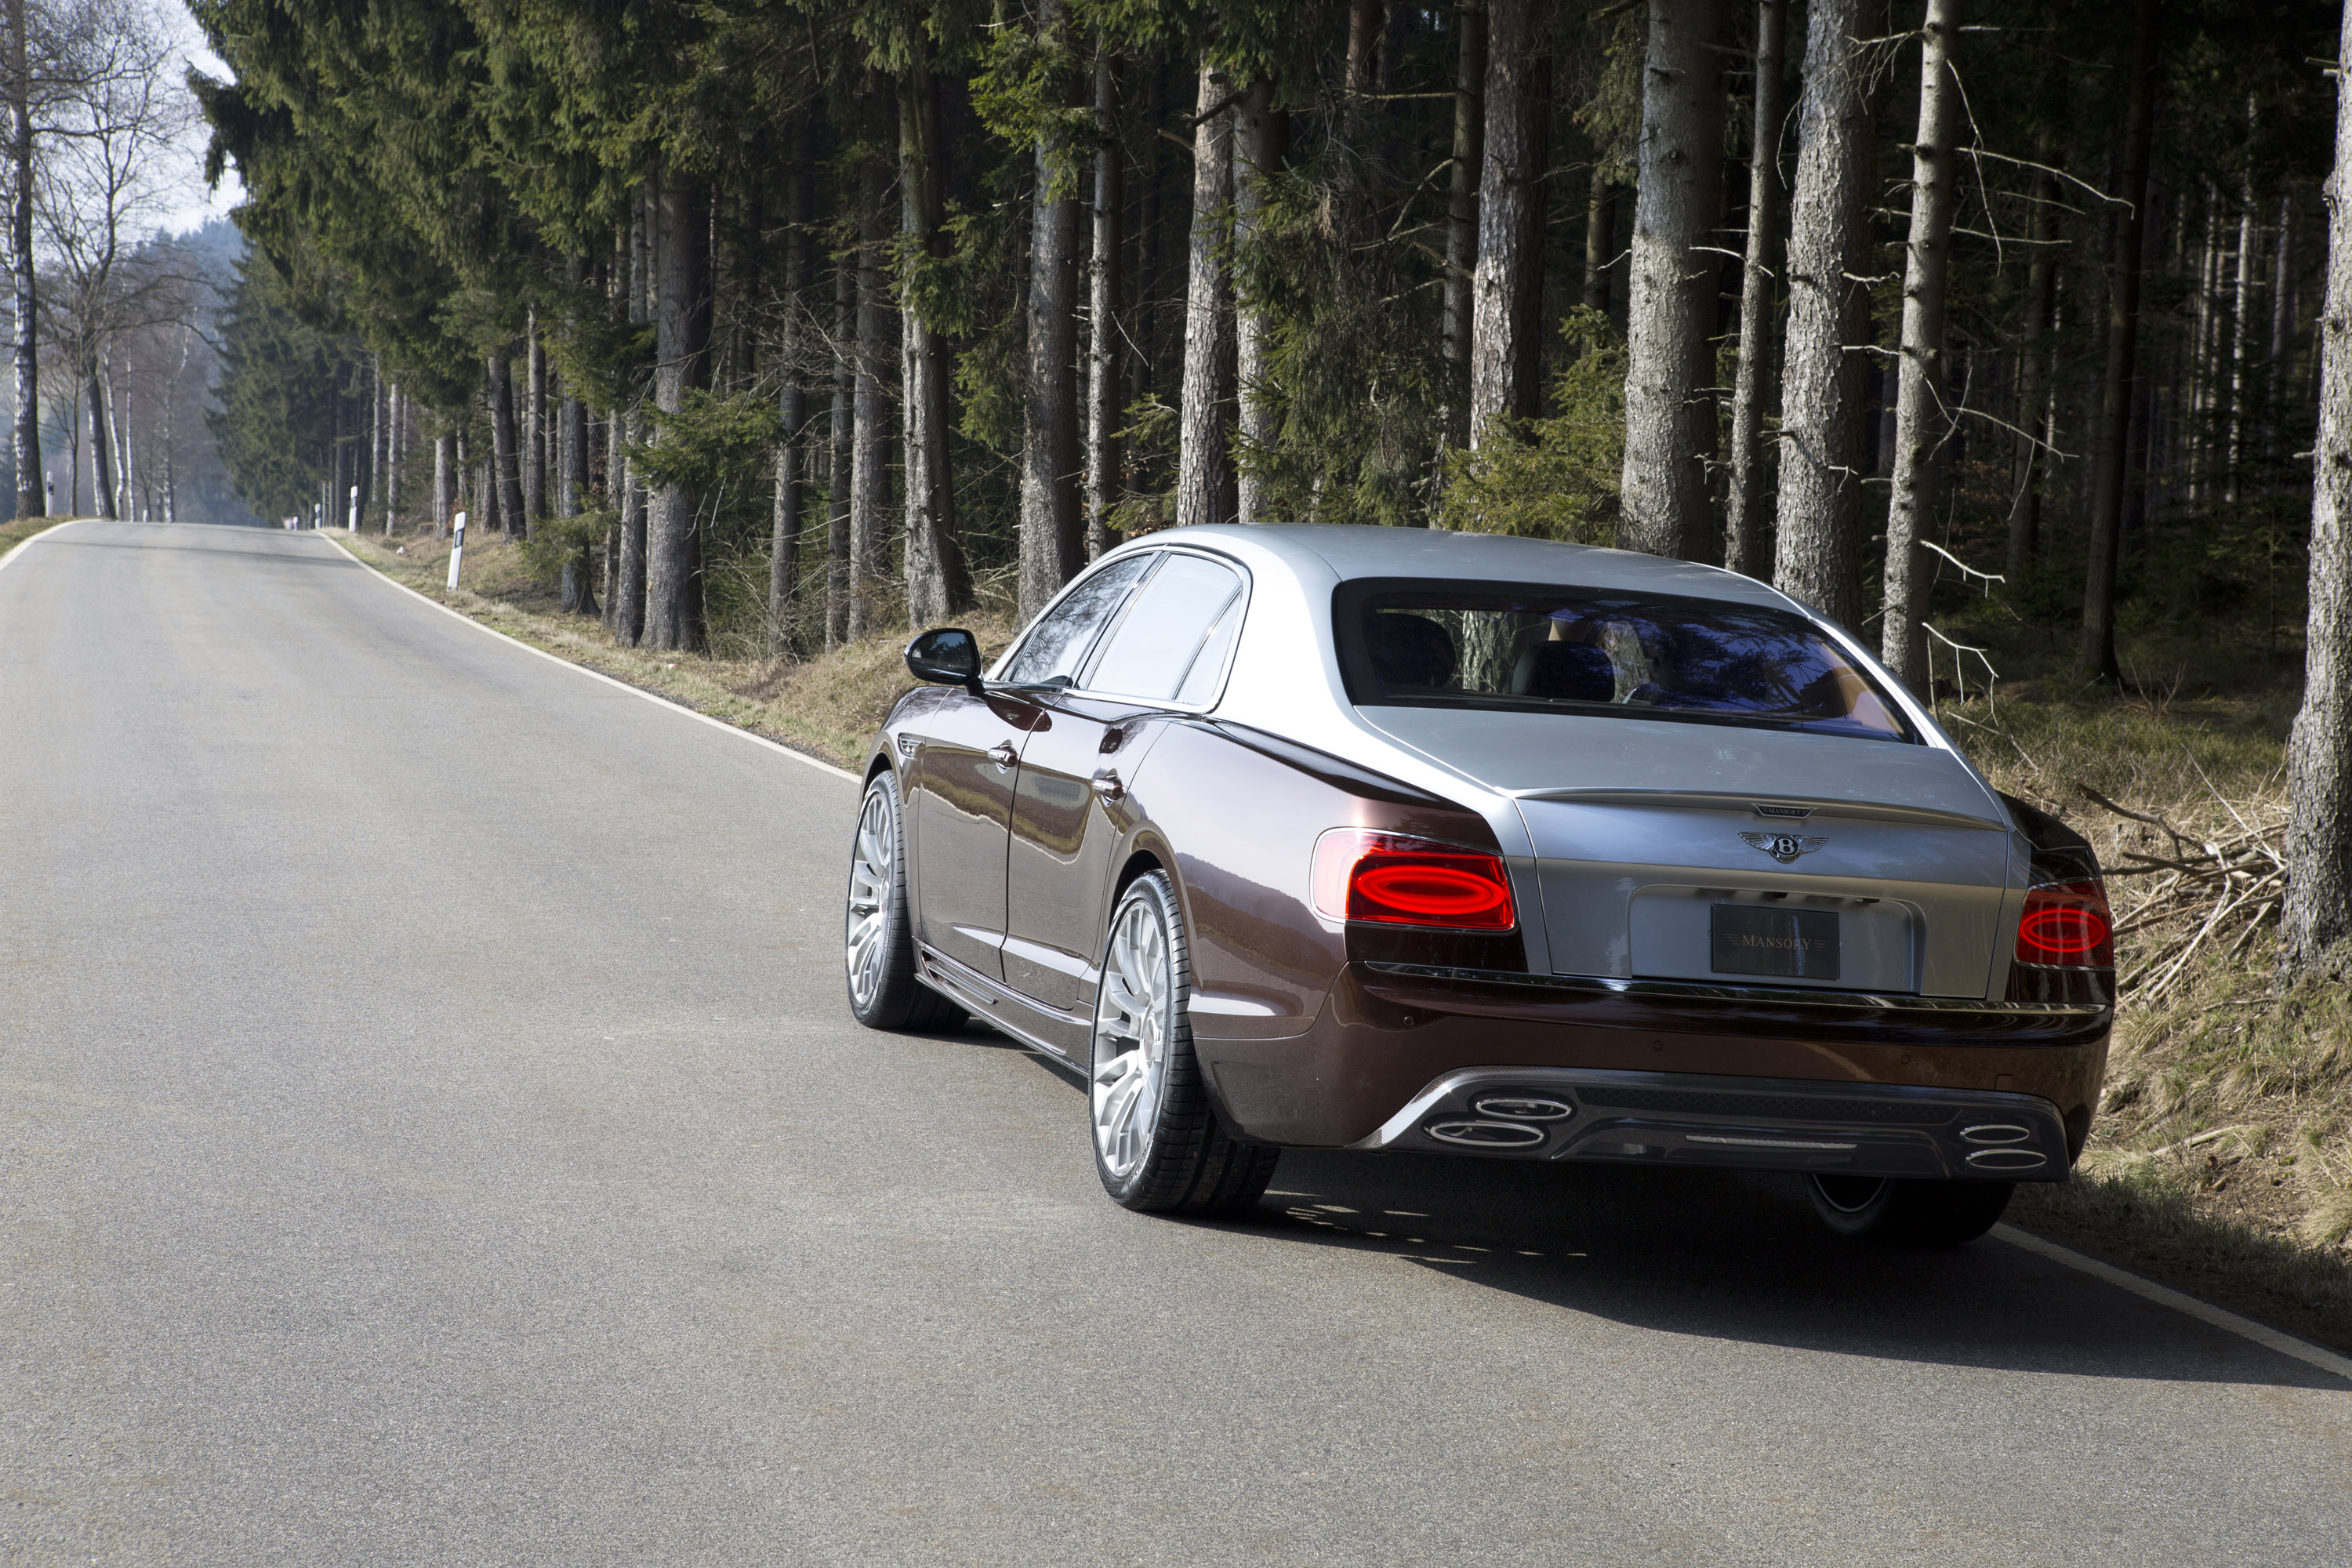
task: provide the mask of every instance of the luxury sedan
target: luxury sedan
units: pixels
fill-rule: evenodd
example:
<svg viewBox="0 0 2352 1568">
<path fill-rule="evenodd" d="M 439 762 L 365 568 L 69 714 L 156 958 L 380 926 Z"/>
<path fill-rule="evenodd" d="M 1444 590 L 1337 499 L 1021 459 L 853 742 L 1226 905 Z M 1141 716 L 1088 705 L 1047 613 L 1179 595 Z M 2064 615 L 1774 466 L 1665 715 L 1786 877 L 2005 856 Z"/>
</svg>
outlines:
<svg viewBox="0 0 2352 1568">
<path fill-rule="evenodd" d="M 1981 1235 L 2021 1181 L 2064 1180 L 2091 1128 L 2113 1016 L 2113 933 L 2091 849 L 2055 819 L 1990 787 L 1913 698 L 1843 631 L 1762 584 L 1705 565 L 1539 541 L 1382 527 L 1192 528 L 1148 535 L 1094 562 L 985 673 L 970 632 L 927 630 L 906 651 L 919 685 L 896 703 L 871 753 L 852 852 L 845 924 L 847 986 L 855 1015 L 875 1028 L 942 1029 L 974 1015 L 1085 1078 L 1097 1168 L 1111 1198 L 1134 1209 L 1235 1215 L 1257 1202 L 1285 1146 L 1780 1171 L 1801 1176 L 1823 1221 L 1856 1238 L 1947 1246 Z"/>
</svg>

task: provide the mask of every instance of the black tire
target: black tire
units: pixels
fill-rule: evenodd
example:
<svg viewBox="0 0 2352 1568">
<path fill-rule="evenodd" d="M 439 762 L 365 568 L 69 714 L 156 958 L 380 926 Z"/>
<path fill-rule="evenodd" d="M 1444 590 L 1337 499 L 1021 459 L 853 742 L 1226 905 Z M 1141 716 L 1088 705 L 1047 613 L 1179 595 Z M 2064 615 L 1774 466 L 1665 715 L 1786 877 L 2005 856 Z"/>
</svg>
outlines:
<svg viewBox="0 0 2352 1568">
<path fill-rule="evenodd" d="M 2014 1191 L 2013 1183 L 1880 1179 L 1814 1175 L 1807 1178 L 1807 1189 L 1817 1215 L 1830 1229 L 1851 1239 L 1890 1247 L 1952 1247 L 1981 1237 L 2000 1218 Z"/>
<path fill-rule="evenodd" d="M 1189 948 L 1173 885 L 1166 874 L 1153 871 L 1139 878 L 1122 894 L 1107 938 L 1089 1062 L 1089 1132 L 1098 1175 L 1111 1199 L 1136 1211 L 1224 1217 L 1247 1214 L 1264 1194 L 1277 1166 L 1279 1150 L 1234 1139 L 1218 1121 L 1194 1050 L 1189 1025 Z M 1155 934 L 1165 958 L 1165 990 L 1145 1005 L 1128 981 L 1120 943 L 1132 921 Z M 1112 1103 L 1123 1090 L 1140 1103 L 1119 1132 L 1106 1130 L 1106 1116 L 1118 1114 Z M 1145 1016 L 1154 1016 L 1162 1048 L 1155 1063 L 1142 1033 Z M 1118 1048 L 1129 1038 L 1137 1042 L 1131 1051 Z M 1157 1068 L 1156 1088 L 1144 1083 Z"/>
<path fill-rule="evenodd" d="M 902 819 L 894 774 L 885 770 L 868 784 L 853 836 L 850 881 L 845 913 L 845 976 L 852 1012 L 863 1025 L 876 1029 L 939 1032 L 957 1028 L 967 1016 L 961 1007 L 923 984 L 917 975 L 908 903 Z M 874 866 L 877 851 L 887 856 L 887 866 Z M 859 942 L 862 935 L 874 944 L 870 949 Z"/>
</svg>

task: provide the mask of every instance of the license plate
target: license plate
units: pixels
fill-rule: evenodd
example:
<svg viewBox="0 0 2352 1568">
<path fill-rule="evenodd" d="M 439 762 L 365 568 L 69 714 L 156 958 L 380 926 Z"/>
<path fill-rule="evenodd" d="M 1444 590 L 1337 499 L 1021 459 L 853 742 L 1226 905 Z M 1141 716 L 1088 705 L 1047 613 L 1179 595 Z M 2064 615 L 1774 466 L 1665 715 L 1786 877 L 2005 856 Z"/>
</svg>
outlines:
<svg viewBox="0 0 2352 1568">
<path fill-rule="evenodd" d="M 1717 973 L 1834 981 L 1840 977 L 1839 918 L 1835 912 L 1808 911 L 1779 908 L 1717 904 L 1710 909 L 1710 968 Z"/>
</svg>

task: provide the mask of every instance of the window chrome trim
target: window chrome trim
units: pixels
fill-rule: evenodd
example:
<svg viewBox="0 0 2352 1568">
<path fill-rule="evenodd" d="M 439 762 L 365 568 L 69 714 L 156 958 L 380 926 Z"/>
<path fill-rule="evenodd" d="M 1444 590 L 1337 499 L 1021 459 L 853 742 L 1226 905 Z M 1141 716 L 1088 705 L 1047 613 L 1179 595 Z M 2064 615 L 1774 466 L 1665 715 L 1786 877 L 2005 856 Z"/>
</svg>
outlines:
<svg viewBox="0 0 2352 1568">
<path fill-rule="evenodd" d="M 1720 985 L 1704 983 L 1494 971 L 1367 960 L 1362 967 L 1382 975 L 1463 984 L 1554 990 L 1586 995 L 1612 994 L 1643 1000 L 1721 1002 L 1894 1014 L 1975 1015 L 2010 1016 L 2090 1017 L 2107 1014 L 2112 1008 L 2101 1004 L 2042 1003 L 1767 986 Z"/>
<path fill-rule="evenodd" d="M 1210 699 L 1204 703 L 1179 703 L 1172 699 L 1155 700 L 1076 685 L 1064 689 L 1070 694 L 1105 701 L 1128 703 L 1158 710 L 1196 715 L 1212 712 L 1221 700 L 1237 658 L 1241 637 L 1245 630 L 1254 587 L 1252 574 L 1241 562 L 1220 552 L 1178 545 L 1159 547 L 1163 563 L 1166 557 L 1181 553 L 1210 561 L 1234 573 L 1240 583 L 1240 590 L 1203 635 L 1203 645 L 1226 615 L 1238 610 L 1243 623 L 1224 655 L 1224 664 Z M 1138 582 L 1110 624 L 1103 629 L 1080 667 L 1085 676 L 1090 677 L 1146 588 L 1163 565 L 1156 562 Z M 1178 682 L 1179 690 L 1190 675 L 1190 666 Z"/>
</svg>

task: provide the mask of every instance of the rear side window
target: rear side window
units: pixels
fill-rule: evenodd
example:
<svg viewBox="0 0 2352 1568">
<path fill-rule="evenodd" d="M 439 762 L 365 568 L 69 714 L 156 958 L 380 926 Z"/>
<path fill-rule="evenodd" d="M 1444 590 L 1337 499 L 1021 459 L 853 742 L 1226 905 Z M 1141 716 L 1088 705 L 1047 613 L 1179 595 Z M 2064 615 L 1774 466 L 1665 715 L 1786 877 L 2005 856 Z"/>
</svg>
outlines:
<svg viewBox="0 0 2352 1568">
<path fill-rule="evenodd" d="M 1001 679 L 1015 684 L 1071 684 L 1099 634 L 1160 555 L 1149 553 L 1127 557 L 1104 566 L 1078 584 L 1031 627 Z"/>
<path fill-rule="evenodd" d="M 1822 632 L 1801 616 L 1777 608 L 1683 597 L 1538 585 L 1389 582 L 1345 584 L 1334 603 L 1349 693 L 1358 705 L 1424 706 L 1669 719 L 1809 731 L 1892 740 L 1914 739 L 1894 701 Z"/>
<path fill-rule="evenodd" d="M 1212 648 L 1212 642 L 1229 643 L 1228 618 L 1237 624 L 1243 582 L 1232 568 L 1203 557 L 1171 552 L 1135 595 L 1084 683 L 1089 690 L 1156 701 L 1174 700 L 1194 668 L 1211 659 L 1222 667 L 1223 646 Z"/>
</svg>

